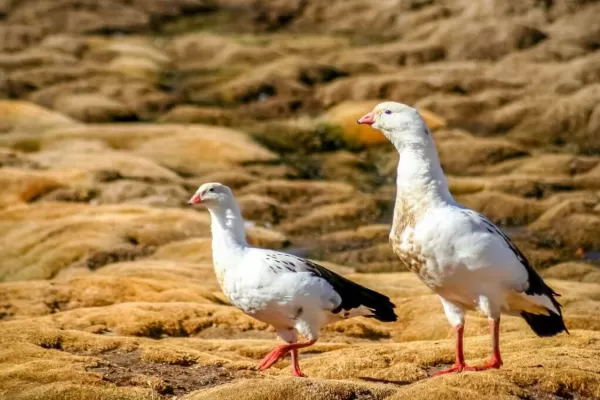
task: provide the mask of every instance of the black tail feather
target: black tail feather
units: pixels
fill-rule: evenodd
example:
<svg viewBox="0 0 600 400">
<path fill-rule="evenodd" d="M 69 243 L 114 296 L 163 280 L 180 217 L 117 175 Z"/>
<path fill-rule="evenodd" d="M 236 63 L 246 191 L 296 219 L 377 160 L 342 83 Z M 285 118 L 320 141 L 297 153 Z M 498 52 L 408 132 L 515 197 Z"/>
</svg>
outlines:
<svg viewBox="0 0 600 400">
<path fill-rule="evenodd" d="M 522 311 L 521 315 L 536 334 L 541 337 L 547 337 L 554 336 L 564 331 L 569 334 L 564 322 L 562 316 L 551 311 L 546 315 L 534 314 Z"/>
<path fill-rule="evenodd" d="M 373 314 L 364 316 L 368 318 L 374 318 L 383 322 L 393 322 L 398 320 L 394 310 L 395 306 L 387 296 L 362 286 L 338 275 L 333 288 L 338 292 L 342 300 L 340 304 L 336 309 L 332 310 L 333 313 L 337 313 L 343 310 L 348 311 L 358 308 L 362 306 L 370 310 Z"/>
<path fill-rule="evenodd" d="M 539 280 L 540 282 L 537 287 L 539 292 L 545 293 L 552 303 L 555 309 L 558 310 L 558 314 L 550 309 L 546 308 L 549 315 L 535 314 L 522 311 L 521 315 L 536 334 L 541 337 L 547 337 L 554 336 L 564 331 L 569 334 L 562 315 L 562 305 L 554 298 L 559 296 L 561 296 L 544 283 L 540 276 L 535 271 L 535 275 Z"/>
<path fill-rule="evenodd" d="M 362 290 L 358 291 L 357 299 L 361 304 L 370 309 L 373 313 L 373 315 L 368 317 L 376 319 L 383 322 L 393 322 L 398 320 L 394 310 L 395 306 L 387 296 L 371 290 L 367 288 L 361 287 Z"/>
</svg>

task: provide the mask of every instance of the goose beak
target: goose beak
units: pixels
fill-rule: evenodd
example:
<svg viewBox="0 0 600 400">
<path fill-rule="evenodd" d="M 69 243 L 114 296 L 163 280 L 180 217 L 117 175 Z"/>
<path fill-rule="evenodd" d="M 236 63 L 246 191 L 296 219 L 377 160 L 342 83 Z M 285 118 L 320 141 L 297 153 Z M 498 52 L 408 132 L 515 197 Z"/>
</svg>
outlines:
<svg viewBox="0 0 600 400">
<path fill-rule="evenodd" d="M 190 200 L 188 202 L 189 205 L 199 204 L 203 202 L 198 194 L 194 194 Z"/>
<path fill-rule="evenodd" d="M 357 123 L 360 124 L 364 124 L 371 125 L 375 122 L 374 119 L 374 114 L 375 113 L 371 112 L 366 114 L 365 115 L 357 120 Z"/>
</svg>

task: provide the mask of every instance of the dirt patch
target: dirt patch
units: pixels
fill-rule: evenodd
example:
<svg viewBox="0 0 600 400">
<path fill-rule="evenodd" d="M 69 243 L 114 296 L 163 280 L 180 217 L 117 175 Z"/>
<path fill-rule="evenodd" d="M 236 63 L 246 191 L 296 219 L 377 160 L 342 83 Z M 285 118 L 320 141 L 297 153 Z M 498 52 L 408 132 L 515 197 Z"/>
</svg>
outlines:
<svg viewBox="0 0 600 400">
<path fill-rule="evenodd" d="M 147 362 L 142 359 L 140 350 L 130 352 L 114 351 L 102 354 L 96 366 L 87 368 L 88 371 L 102 374 L 102 379 L 118 386 L 134 386 L 149 387 L 163 398 L 173 395 L 180 396 L 195 390 L 217 386 L 234 380 L 238 376 L 235 372 L 218 365 L 197 365 L 192 359 L 176 364 Z"/>
</svg>

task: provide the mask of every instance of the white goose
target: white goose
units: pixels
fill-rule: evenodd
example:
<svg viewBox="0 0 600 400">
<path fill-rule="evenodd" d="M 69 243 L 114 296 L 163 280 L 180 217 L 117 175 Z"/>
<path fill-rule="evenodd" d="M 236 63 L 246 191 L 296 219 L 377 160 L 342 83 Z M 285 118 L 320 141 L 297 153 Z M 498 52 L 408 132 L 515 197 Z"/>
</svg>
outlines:
<svg viewBox="0 0 600 400">
<path fill-rule="evenodd" d="M 260 371 L 269 368 L 288 353 L 291 353 L 294 376 L 303 376 L 298 363 L 297 350 L 314 344 L 318 338 L 320 329 L 328 323 L 356 316 L 372 317 L 382 321 L 396 321 L 393 304 L 388 297 L 357 284 L 311 261 L 291 255 L 275 251 L 250 247 L 246 241 L 243 217 L 230 189 L 219 183 L 206 183 L 201 186 L 189 201 L 189 204 L 201 204 L 207 207 L 211 217 L 213 260 L 216 275 L 221 288 L 232 304 L 247 314 L 274 327 L 279 337 L 288 344 L 278 346 L 265 357 L 259 365 Z M 301 334 L 308 341 L 297 343 L 297 333 Z"/>
<path fill-rule="evenodd" d="M 521 252 L 500 229 L 482 215 L 457 203 L 450 194 L 433 139 L 425 123 L 415 108 L 393 102 L 385 102 L 376 106 L 374 110 L 358 120 L 358 124 L 368 124 L 382 132 L 398 150 L 400 158 L 397 171 L 397 194 L 390 240 L 396 254 L 409 269 L 418 274 L 422 281 L 439 295 L 447 318 L 456 331 L 456 362 L 451 368 L 438 372 L 437 375 L 453 372 L 499 368 L 502 364 L 499 345 L 500 314 L 521 315 L 538 336 L 552 336 L 567 330 L 562 317 L 561 307 L 554 297 L 559 296 L 547 285 Z M 493 342 L 492 360 L 482 366 L 470 367 L 464 362 L 463 343 L 464 311 L 479 308 L 489 319 Z"/>
</svg>

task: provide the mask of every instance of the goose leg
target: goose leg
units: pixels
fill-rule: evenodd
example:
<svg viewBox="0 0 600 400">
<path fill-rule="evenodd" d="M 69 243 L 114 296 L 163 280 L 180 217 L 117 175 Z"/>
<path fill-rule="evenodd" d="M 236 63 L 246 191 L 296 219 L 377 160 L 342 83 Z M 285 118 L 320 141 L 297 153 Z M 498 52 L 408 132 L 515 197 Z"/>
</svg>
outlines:
<svg viewBox="0 0 600 400">
<path fill-rule="evenodd" d="M 293 349 L 291 352 L 293 375 L 299 377 L 305 377 L 305 376 L 301 371 L 299 366 L 298 357 L 298 353 L 297 349 Z"/>
<path fill-rule="evenodd" d="M 464 358 L 463 342 L 464 330 L 464 325 L 460 324 L 455 327 L 456 333 L 456 359 L 455 364 L 451 367 L 447 369 L 438 371 L 432 375 L 435 376 L 439 376 L 451 373 L 456 373 L 466 371 L 471 371 L 476 370 L 472 367 L 466 365 Z"/>
<path fill-rule="evenodd" d="M 301 374 L 298 363 L 297 356 L 297 350 L 301 348 L 307 347 L 313 345 L 317 340 L 310 340 L 310 341 L 299 343 L 295 343 L 283 345 L 278 346 L 268 354 L 261 362 L 258 367 L 259 370 L 264 370 L 269 368 L 274 365 L 277 361 L 286 355 L 290 352 L 292 352 L 292 358 L 293 364 L 295 360 L 294 371 L 294 375 L 299 376 L 298 373 Z"/>
<path fill-rule="evenodd" d="M 485 364 L 480 366 L 476 366 L 475 369 L 479 371 L 482 370 L 493 369 L 497 369 L 501 367 L 503 363 L 501 358 L 499 342 L 499 335 L 500 319 L 499 318 L 495 319 L 490 319 L 488 323 L 489 323 L 490 329 L 492 336 L 492 359 Z"/>
</svg>

